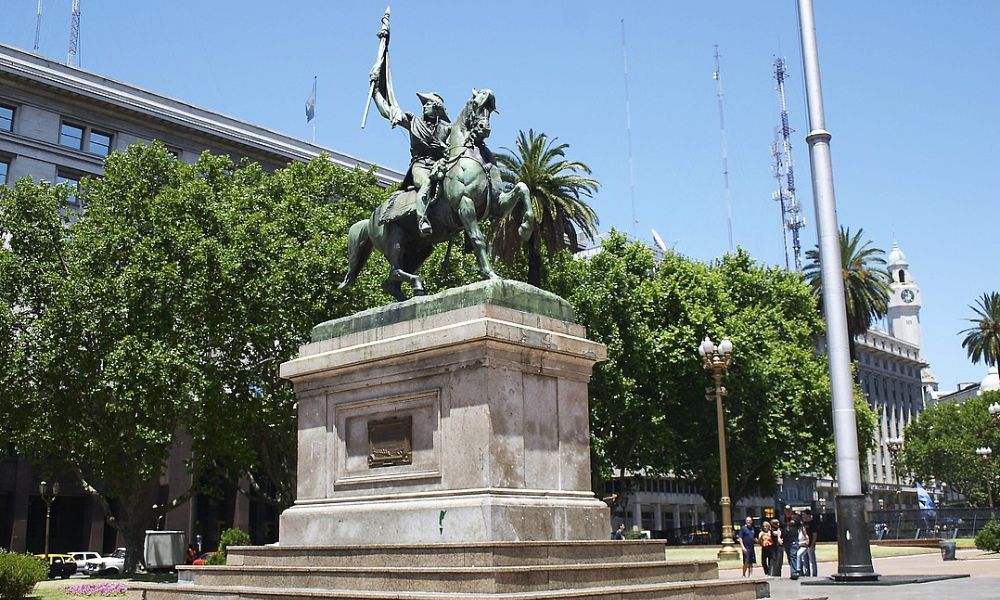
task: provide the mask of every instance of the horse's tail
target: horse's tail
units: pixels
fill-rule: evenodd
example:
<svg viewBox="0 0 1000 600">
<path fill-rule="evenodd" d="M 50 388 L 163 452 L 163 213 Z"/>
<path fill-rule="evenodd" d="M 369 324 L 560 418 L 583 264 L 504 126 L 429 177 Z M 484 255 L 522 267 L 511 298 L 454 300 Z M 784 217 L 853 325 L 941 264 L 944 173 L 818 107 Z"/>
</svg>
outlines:
<svg viewBox="0 0 1000 600">
<path fill-rule="evenodd" d="M 353 283 L 369 259 L 373 246 L 370 237 L 369 228 L 371 219 L 365 219 L 355 223 L 349 230 L 348 245 L 349 268 L 344 280 L 337 288 L 341 291 Z"/>
</svg>

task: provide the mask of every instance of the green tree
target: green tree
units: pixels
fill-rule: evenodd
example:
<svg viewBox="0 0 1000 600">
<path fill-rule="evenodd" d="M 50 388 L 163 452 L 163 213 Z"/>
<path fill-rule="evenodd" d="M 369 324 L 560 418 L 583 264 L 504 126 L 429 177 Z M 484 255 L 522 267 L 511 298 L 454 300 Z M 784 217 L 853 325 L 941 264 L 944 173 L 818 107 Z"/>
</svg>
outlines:
<svg viewBox="0 0 1000 600">
<path fill-rule="evenodd" d="M 888 301 L 890 294 L 890 277 L 885 267 L 886 263 L 883 250 L 873 246 L 871 241 L 862 239 L 864 229 L 859 229 L 852 237 L 850 229 L 841 227 L 839 234 L 843 272 L 850 354 L 852 360 L 856 359 L 855 337 L 867 332 L 872 322 L 882 318 L 886 314 Z M 809 262 L 803 270 L 822 311 L 822 287 L 819 248 L 809 250 L 806 255 Z"/>
<path fill-rule="evenodd" d="M 939 403 L 931 406 L 906 427 L 904 434 L 906 442 L 899 455 L 900 466 L 921 482 L 933 477 L 948 484 L 951 490 L 964 495 L 971 503 L 981 506 L 988 506 L 987 480 L 997 483 L 1000 476 L 1000 461 L 996 460 L 985 464 L 976 456 L 975 449 L 985 446 L 1000 448 L 1000 429 L 991 420 L 988 410 L 989 405 L 1000 400 L 1000 392 L 992 391 L 960 403 Z"/>
<path fill-rule="evenodd" d="M 79 219 L 64 219 L 66 188 L 20 181 L 13 189 L 0 189 L 0 235 L 10 241 L 0 252 L 0 359 L 5 401 L 0 404 L 0 435 L 43 464 L 72 471 L 86 490 L 103 502 L 110 522 L 124 535 L 129 552 L 127 568 L 132 570 L 145 532 L 156 516 L 187 501 L 195 487 L 154 510 L 158 479 L 178 435 L 189 436 L 193 445 L 189 466 L 197 482 L 248 476 L 254 493 L 271 488 L 270 501 L 287 506 L 294 495 L 295 400 L 291 388 L 278 379 L 278 365 L 294 355 L 314 324 L 382 301 L 376 282 L 368 276 L 346 294 L 336 293 L 332 284 L 345 272 L 347 226 L 368 213 L 385 196 L 370 173 L 345 171 L 324 158 L 267 174 L 254 164 L 235 165 L 227 158 L 205 154 L 192 166 L 173 159 L 162 145 L 135 146 L 106 160 L 104 178 L 84 181 L 78 194 L 85 208 Z"/>
<path fill-rule="evenodd" d="M 967 335 L 961 344 L 966 350 L 971 361 L 975 363 L 983 361 L 990 366 L 997 366 L 1000 359 L 1000 293 L 996 292 L 985 293 L 977 300 L 977 304 L 969 307 L 975 314 L 975 318 L 967 319 L 974 326 L 959 332 Z"/>
<path fill-rule="evenodd" d="M 606 240 L 600 253 L 585 262 L 562 255 L 549 271 L 549 287 L 572 302 L 590 337 L 607 345 L 610 359 L 596 368 L 590 389 L 595 470 L 604 478 L 643 471 L 662 474 L 670 472 L 695 484 L 712 505 L 720 498 L 715 405 L 705 400 L 705 388 L 712 383 L 696 352 L 703 336 L 730 337 L 734 344 L 734 360 L 724 382 L 730 394 L 725 401 L 731 496 L 736 499 L 755 493 L 774 493 L 776 480 L 782 473 L 832 472 L 833 448 L 829 381 L 825 357 L 814 352 L 815 340 L 823 331 L 810 291 L 797 274 L 756 264 L 743 250 L 707 265 L 670 252 L 657 264 L 651 250 L 616 233 Z M 856 402 L 860 440 L 870 440 L 876 416 L 860 399 Z"/>
<path fill-rule="evenodd" d="M 557 138 L 549 139 L 547 135 L 530 130 L 527 134 L 522 130 L 516 144 L 516 153 L 508 149 L 497 154 L 503 180 L 510 183 L 521 181 L 529 188 L 537 225 L 528 241 L 522 243 L 517 229 L 523 218 L 523 208 L 518 207 L 494 227 L 493 245 L 496 253 L 506 263 L 513 264 L 523 244 L 527 254 L 527 282 L 536 286 L 541 286 L 543 265 L 542 255 L 543 247 L 550 255 L 562 249 L 576 250 L 580 235 L 591 240 L 595 237 L 599 221 L 595 211 L 582 199 L 591 197 L 600 184 L 590 176 L 591 170 L 585 163 L 566 159 L 567 143 L 557 144 Z"/>
</svg>

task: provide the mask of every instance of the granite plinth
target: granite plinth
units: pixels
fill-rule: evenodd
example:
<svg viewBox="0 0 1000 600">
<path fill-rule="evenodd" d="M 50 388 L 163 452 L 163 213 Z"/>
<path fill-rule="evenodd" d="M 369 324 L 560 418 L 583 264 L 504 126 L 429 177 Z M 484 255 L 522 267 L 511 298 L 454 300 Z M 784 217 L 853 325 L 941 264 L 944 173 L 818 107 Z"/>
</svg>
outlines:
<svg viewBox="0 0 1000 600">
<path fill-rule="evenodd" d="M 601 541 L 561 542 L 501 542 L 409 545 L 401 544 L 313 546 L 230 547 L 226 566 L 178 566 L 178 585 L 130 583 L 129 600 L 209 600 L 317 598 L 387 600 L 484 600 L 495 597 L 510 600 L 560 599 L 645 600 L 655 599 L 714 600 L 754 600 L 768 596 L 768 584 L 762 579 L 719 580 L 715 561 L 672 561 L 663 541 Z"/>
</svg>

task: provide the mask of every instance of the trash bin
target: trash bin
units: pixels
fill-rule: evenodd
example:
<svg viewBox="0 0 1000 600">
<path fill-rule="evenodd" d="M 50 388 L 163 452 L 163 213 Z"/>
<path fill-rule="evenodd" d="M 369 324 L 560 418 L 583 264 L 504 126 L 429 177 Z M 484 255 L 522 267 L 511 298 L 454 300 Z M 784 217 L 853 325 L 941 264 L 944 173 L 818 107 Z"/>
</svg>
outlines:
<svg viewBox="0 0 1000 600">
<path fill-rule="evenodd" d="M 941 551 L 942 559 L 946 561 L 956 560 L 956 543 L 953 541 L 940 541 L 939 546 Z"/>
<path fill-rule="evenodd" d="M 183 565 L 185 561 L 185 531 L 172 531 L 146 530 L 144 557 L 147 570 L 172 569 L 178 564 Z"/>
</svg>

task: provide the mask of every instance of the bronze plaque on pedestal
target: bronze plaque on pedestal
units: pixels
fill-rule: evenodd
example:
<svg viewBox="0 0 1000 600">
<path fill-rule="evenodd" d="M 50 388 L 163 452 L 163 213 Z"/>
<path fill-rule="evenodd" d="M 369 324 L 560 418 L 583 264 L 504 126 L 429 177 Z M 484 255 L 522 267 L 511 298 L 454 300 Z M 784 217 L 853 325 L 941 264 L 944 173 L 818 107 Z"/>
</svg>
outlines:
<svg viewBox="0 0 1000 600">
<path fill-rule="evenodd" d="M 368 468 L 376 468 L 412 464 L 412 416 L 407 416 L 368 421 Z"/>
</svg>

